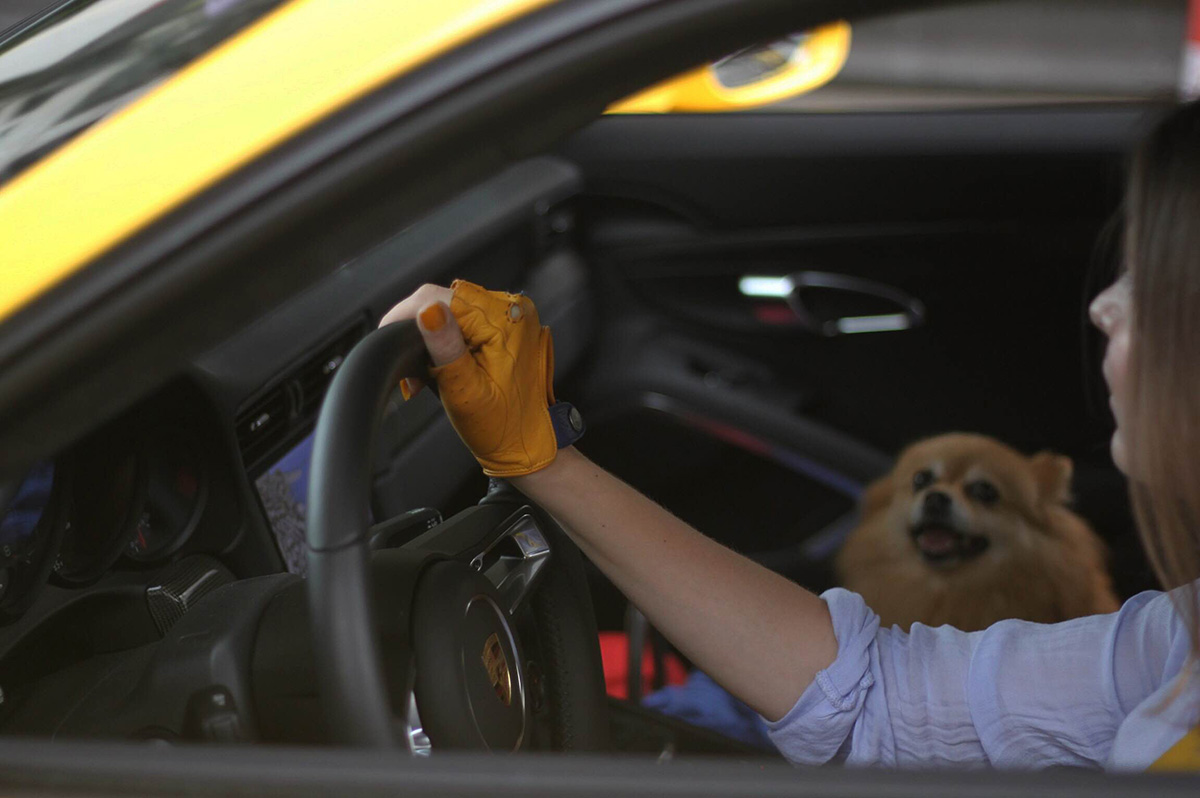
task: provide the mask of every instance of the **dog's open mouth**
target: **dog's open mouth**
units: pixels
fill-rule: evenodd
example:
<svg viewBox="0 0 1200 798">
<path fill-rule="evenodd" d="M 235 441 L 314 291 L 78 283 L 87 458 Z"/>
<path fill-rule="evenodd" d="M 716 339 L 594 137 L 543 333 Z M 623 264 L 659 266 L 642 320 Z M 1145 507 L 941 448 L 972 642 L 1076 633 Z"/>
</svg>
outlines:
<svg viewBox="0 0 1200 798">
<path fill-rule="evenodd" d="M 915 544 L 922 555 L 929 562 L 944 563 L 954 560 L 965 560 L 977 556 L 987 549 L 990 543 L 988 537 L 961 532 L 944 525 L 926 523 L 913 528 L 912 535 Z"/>
</svg>

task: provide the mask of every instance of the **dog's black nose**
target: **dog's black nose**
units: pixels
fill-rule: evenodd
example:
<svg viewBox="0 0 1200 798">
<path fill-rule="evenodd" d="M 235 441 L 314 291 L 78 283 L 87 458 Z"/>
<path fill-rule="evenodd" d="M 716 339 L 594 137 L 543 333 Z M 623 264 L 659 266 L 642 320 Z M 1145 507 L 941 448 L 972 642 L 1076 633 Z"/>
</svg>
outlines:
<svg viewBox="0 0 1200 798">
<path fill-rule="evenodd" d="M 931 491 L 924 496 L 923 505 L 924 512 L 928 515 L 933 516 L 944 516 L 950 509 L 952 501 L 949 495 L 940 491 Z"/>
</svg>

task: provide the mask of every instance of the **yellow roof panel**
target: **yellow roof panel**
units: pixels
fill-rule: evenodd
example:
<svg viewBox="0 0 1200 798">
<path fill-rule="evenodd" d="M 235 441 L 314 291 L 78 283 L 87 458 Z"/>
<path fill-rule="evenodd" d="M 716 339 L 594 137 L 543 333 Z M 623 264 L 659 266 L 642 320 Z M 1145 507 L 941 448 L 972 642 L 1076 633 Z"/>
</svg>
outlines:
<svg viewBox="0 0 1200 798">
<path fill-rule="evenodd" d="M 181 203 L 296 134 L 398 76 L 474 38 L 547 4 L 551 0 L 294 0 L 210 52 L 137 101 L 88 130 L 0 190 L 0 320 Z"/>
</svg>

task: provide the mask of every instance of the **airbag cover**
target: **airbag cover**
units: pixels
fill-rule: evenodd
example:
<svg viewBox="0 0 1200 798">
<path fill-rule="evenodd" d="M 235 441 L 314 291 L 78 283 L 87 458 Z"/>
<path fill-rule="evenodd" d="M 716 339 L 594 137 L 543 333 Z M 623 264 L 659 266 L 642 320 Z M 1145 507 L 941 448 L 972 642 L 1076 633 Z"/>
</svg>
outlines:
<svg viewBox="0 0 1200 798">
<path fill-rule="evenodd" d="M 436 749 L 458 748 L 503 751 L 517 750 L 524 740 L 527 716 L 524 673 L 517 640 L 496 590 L 488 580 L 461 562 L 443 561 L 430 566 L 419 580 L 413 610 L 413 645 L 416 661 L 415 694 L 425 731 Z"/>
</svg>

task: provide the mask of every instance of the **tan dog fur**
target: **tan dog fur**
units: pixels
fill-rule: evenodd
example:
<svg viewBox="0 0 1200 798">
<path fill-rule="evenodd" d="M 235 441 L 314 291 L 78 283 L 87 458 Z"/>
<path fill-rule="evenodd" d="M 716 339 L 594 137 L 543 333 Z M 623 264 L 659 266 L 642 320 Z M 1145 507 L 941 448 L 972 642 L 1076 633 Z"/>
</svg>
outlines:
<svg viewBox="0 0 1200 798">
<path fill-rule="evenodd" d="M 922 441 L 904 450 L 890 474 L 869 486 L 861 502 L 862 519 L 837 556 L 836 566 L 842 585 L 860 594 L 886 625 L 896 624 L 906 629 L 917 621 L 933 626 L 948 624 L 964 630 L 979 630 L 1008 617 L 1050 623 L 1085 615 L 1115 611 L 1120 606 L 1105 566 L 1106 548 L 1084 520 L 1067 508 L 1073 465 L 1069 458 L 1046 452 L 1027 457 L 989 437 L 969 434 L 948 434 Z M 919 550 L 911 530 L 924 495 L 934 489 L 947 493 L 972 534 L 988 538 L 988 548 L 971 558 L 947 562 L 928 562 Z M 984 478 L 998 489 L 999 499 L 988 507 L 968 495 L 966 487 Z M 914 475 L 931 468 L 935 481 L 923 490 L 914 491 Z"/>
</svg>

